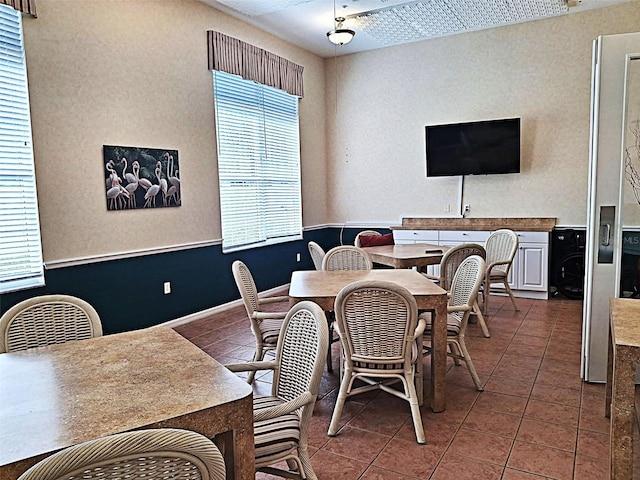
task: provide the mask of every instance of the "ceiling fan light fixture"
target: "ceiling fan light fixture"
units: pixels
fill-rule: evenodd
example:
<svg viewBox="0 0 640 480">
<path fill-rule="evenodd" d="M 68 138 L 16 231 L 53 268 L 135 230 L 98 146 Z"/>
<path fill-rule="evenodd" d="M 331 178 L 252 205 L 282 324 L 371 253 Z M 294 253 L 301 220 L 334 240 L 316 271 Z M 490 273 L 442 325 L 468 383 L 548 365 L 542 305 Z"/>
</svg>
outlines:
<svg viewBox="0 0 640 480">
<path fill-rule="evenodd" d="M 342 17 L 336 17 L 335 20 L 338 23 L 335 29 L 330 31 L 326 34 L 330 42 L 336 45 L 343 45 L 348 43 L 352 40 L 355 35 L 355 31 L 347 28 L 343 28 L 343 23 L 346 19 Z"/>
</svg>

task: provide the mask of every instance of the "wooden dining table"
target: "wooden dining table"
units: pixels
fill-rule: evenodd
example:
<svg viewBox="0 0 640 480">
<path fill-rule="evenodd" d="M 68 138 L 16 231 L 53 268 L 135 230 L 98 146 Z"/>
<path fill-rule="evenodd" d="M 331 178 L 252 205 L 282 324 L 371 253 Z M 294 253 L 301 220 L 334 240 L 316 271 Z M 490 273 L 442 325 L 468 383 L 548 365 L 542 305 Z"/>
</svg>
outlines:
<svg viewBox="0 0 640 480">
<path fill-rule="evenodd" d="M 253 398 L 251 386 L 172 329 L 162 326 L 16 352 L 0 354 L 0 479 L 13 480 L 38 461 L 61 449 L 93 439 L 121 432 L 146 428 L 177 428 L 195 431 L 216 440 L 225 458 L 228 479 L 248 480 L 254 478 Z"/>
<path fill-rule="evenodd" d="M 367 271 L 359 270 L 327 271 L 293 271 L 289 288 L 290 303 L 294 304 L 304 300 L 310 300 L 318 304 L 326 311 L 333 310 L 336 296 L 343 287 L 353 282 L 361 280 L 378 280 L 394 282 L 404 287 L 415 297 L 418 309 L 423 310 L 432 310 L 434 317 L 431 338 L 432 347 L 430 403 L 433 412 L 440 412 L 446 410 L 446 372 L 447 350 L 446 326 L 447 312 L 447 295 L 446 291 L 416 271 L 408 269 L 376 269 Z"/>
<path fill-rule="evenodd" d="M 608 354 L 608 365 L 605 392 L 605 416 L 610 418 L 610 480 L 632 480 L 634 471 L 634 427 L 636 422 L 635 399 L 635 382 L 637 368 L 640 364 L 640 328 L 638 328 L 638 319 L 640 315 L 640 303 L 637 299 L 625 298 L 610 298 L 610 320 Z"/>
<path fill-rule="evenodd" d="M 419 268 L 439 264 L 443 255 L 449 248 L 437 245 L 421 243 L 416 244 L 407 244 L 387 245 L 367 247 L 362 247 L 370 256 L 373 262 L 379 264 L 389 266 L 398 269 L 403 269 L 415 267 Z"/>
</svg>

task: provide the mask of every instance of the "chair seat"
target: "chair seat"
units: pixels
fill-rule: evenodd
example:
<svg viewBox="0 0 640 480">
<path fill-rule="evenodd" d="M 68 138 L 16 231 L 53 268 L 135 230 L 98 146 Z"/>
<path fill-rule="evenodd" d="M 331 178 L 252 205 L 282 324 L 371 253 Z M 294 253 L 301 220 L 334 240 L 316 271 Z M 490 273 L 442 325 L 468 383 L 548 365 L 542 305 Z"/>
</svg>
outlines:
<svg viewBox="0 0 640 480">
<path fill-rule="evenodd" d="M 461 321 L 454 316 L 449 314 L 447 317 L 447 336 L 458 336 L 461 328 Z M 425 325 L 424 335 L 431 334 L 432 324 L 432 315 L 429 313 L 423 313 L 418 317 L 426 320 L 426 327 Z"/>
<path fill-rule="evenodd" d="M 268 346 L 276 347 L 283 321 L 282 319 L 266 319 L 261 322 L 260 327 L 262 339 L 263 343 Z"/>
<path fill-rule="evenodd" d="M 489 276 L 489 280 L 492 281 L 500 282 L 507 278 L 507 274 L 508 272 L 494 269 L 490 272 Z"/>
<path fill-rule="evenodd" d="M 255 452 L 256 464 L 268 462 L 268 459 L 273 456 L 279 456 L 290 451 L 295 452 L 298 446 L 300 438 L 300 417 L 294 412 L 272 419 L 259 421 L 254 423 Z M 283 404 L 283 400 L 272 396 L 254 395 L 253 403 L 254 407 L 254 413 Z"/>
</svg>

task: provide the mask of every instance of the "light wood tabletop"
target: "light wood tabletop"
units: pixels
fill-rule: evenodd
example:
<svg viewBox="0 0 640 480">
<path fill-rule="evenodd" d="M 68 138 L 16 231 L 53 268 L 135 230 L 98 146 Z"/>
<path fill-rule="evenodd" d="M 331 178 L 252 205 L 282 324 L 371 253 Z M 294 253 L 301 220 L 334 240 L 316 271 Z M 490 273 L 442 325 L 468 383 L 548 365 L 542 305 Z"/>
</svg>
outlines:
<svg viewBox="0 0 640 480">
<path fill-rule="evenodd" d="M 368 247 L 362 247 L 370 256 L 373 262 L 399 269 L 404 269 L 414 267 L 421 267 L 439 264 L 443 255 L 450 247 L 421 243 L 415 244 L 406 244 L 388 245 Z"/>
<path fill-rule="evenodd" d="M 172 329 L 163 326 L 139 330 L 0 355 L 0 479 L 15 479 L 29 467 L 58 450 L 99 437 L 142 428 L 181 428 L 198 432 L 223 444 L 228 478 L 254 479 L 254 453 L 252 387 Z"/>
<path fill-rule="evenodd" d="M 432 310 L 434 314 L 434 325 L 431 332 L 432 352 L 431 371 L 431 407 L 433 411 L 440 412 L 446 410 L 446 375 L 447 345 L 446 341 L 447 295 L 446 291 L 416 271 L 408 269 L 376 269 L 367 271 L 357 270 L 329 271 L 296 271 L 292 273 L 289 294 L 291 304 L 306 300 L 314 301 L 326 311 L 333 310 L 336 296 L 343 287 L 353 282 L 361 280 L 380 280 L 393 282 L 405 287 L 415 298 L 419 310 Z"/>
</svg>

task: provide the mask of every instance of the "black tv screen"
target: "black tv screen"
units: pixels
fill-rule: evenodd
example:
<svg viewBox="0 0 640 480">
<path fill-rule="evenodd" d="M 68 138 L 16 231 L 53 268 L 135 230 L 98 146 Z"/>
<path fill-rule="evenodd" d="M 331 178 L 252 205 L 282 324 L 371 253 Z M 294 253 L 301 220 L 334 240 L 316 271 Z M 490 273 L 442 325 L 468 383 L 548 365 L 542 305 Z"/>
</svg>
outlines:
<svg viewBox="0 0 640 480">
<path fill-rule="evenodd" d="M 508 118 L 464 123 L 437 125 L 429 125 L 425 127 L 426 143 L 426 157 L 427 177 L 469 175 L 520 173 L 520 118 Z"/>
</svg>

